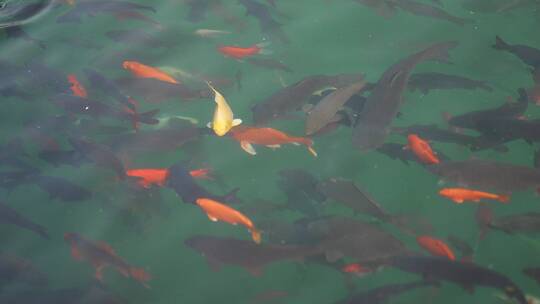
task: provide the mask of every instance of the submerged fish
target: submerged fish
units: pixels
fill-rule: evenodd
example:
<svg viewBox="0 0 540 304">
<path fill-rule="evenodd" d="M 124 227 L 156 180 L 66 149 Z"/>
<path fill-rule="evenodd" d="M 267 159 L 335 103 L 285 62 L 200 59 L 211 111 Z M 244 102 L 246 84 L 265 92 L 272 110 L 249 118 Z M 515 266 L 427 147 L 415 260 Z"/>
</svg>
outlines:
<svg viewBox="0 0 540 304">
<path fill-rule="evenodd" d="M 10 207 L 4 202 L 0 201 L 0 222 L 8 223 L 33 232 L 45 239 L 50 239 L 49 235 L 46 228 L 32 221 L 14 209 Z"/>
<path fill-rule="evenodd" d="M 510 234 L 516 233 L 519 234 L 532 234 L 540 232 L 540 213 L 536 212 L 526 212 L 528 213 L 517 214 L 500 217 L 495 218 L 490 221 L 489 226 L 490 228 L 503 231 Z"/>
<path fill-rule="evenodd" d="M 4 295 L 8 288 L 3 288 L 10 284 L 15 284 L 32 286 L 34 288 L 45 287 L 48 283 L 47 276 L 35 267 L 31 261 L 20 257 L 8 254 L 0 254 L 0 286 L 5 290 L 1 293 Z M 2 301 L 2 303 L 13 303 L 11 302 L 6 302 Z"/>
<path fill-rule="evenodd" d="M 71 137 L 73 138 L 69 138 L 70 143 L 76 151 L 82 155 L 96 164 L 96 165 L 105 169 L 112 169 L 116 174 L 118 178 L 122 179 L 126 178 L 124 166 L 122 162 L 109 147 L 104 145 L 88 141 L 84 139 Z"/>
<path fill-rule="evenodd" d="M 286 65 L 281 62 L 274 59 L 264 58 L 251 57 L 246 59 L 246 63 L 247 62 L 252 65 L 262 67 L 269 69 L 280 70 L 285 72 L 292 73 L 293 71 Z"/>
<path fill-rule="evenodd" d="M 281 178 L 278 182 L 279 188 L 287 194 L 287 206 L 288 208 L 302 213 L 309 217 L 315 217 L 319 215 L 321 210 L 322 204 L 326 199 L 326 197 L 318 188 L 319 180 L 312 174 L 302 169 L 285 169 L 278 172 Z"/>
<path fill-rule="evenodd" d="M 238 0 L 239 3 L 245 7 L 246 11 L 246 15 L 255 17 L 258 21 L 262 32 L 268 35 L 273 39 L 277 40 L 283 43 L 289 43 L 289 39 L 281 28 L 281 24 L 274 19 L 272 15 L 269 7 L 259 2 L 252 0 Z"/>
<path fill-rule="evenodd" d="M 45 191 L 49 194 L 49 199 L 53 199 L 57 198 L 63 201 L 74 202 L 86 200 L 92 197 L 92 192 L 66 179 L 58 177 L 42 175 L 38 174 L 32 176 L 28 178 L 29 181 L 35 184 Z"/>
<path fill-rule="evenodd" d="M 224 136 L 228 132 L 234 127 L 240 125 L 243 121 L 240 119 L 234 119 L 234 115 L 230 107 L 225 99 L 222 94 L 217 91 L 214 87 L 207 82 L 209 88 L 213 91 L 215 96 L 214 98 L 216 105 L 213 116 L 213 120 L 208 125 L 208 127 L 213 129 L 216 135 L 220 136 Z"/>
<path fill-rule="evenodd" d="M 488 199 L 495 200 L 499 201 L 503 203 L 508 203 L 510 198 L 509 196 L 505 195 L 500 195 L 481 191 L 469 189 L 459 188 L 444 188 L 439 191 L 439 194 L 444 197 L 446 197 L 458 204 L 461 204 L 466 201 L 478 202 L 482 199 Z"/>
<path fill-rule="evenodd" d="M 446 238 L 451 245 L 451 246 L 457 249 L 461 254 L 460 262 L 461 261 L 472 262 L 473 257 L 474 253 L 474 249 L 465 241 L 453 235 L 450 235 Z"/>
<path fill-rule="evenodd" d="M 157 68 L 146 65 L 136 61 L 124 61 L 122 65 L 124 69 L 129 70 L 134 76 L 142 78 L 150 78 L 165 82 L 174 84 L 178 84 L 179 82 L 171 76 Z"/>
<path fill-rule="evenodd" d="M 523 273 L 525 274 L 536 281 L 539 285 L 540 283 L 540 267 L 530 267 L 523 269 Z"/>
<path fill-rule="evenodd" d="M 514 282 L 504 275 L 492 270 L 470 263 L 464 263 L 450 260 L 443 258 L 412 256 L 394 257 L 388 264 L 403 271 L 413 273 L 434 279 L 450 281 L 459 285 L 463 288 L 469 291 L 473 291 L 476 286 L 482 286 L 496 288 L 504 291 L 506 295 L 516 300 L 521 304 L 527 304 L 524 294 Z"/>
<path fill-rule="evenodd" d="M 429 170 L 440 177 L 444 181 L 455 183 L 460 186 L 473 188 L 486 191 L 491 190 L 506 193 L 517 191 L 522 191 L 540 187 L 540 171 L 532 168 L 504 163 L 485 160 L 467 160 L 465 161 L 446 161 L 429 167 Z"/>
<path fill-rule="evenodd" d="M 431 46 L 422 51 L 403 59 L 386 70 L 377 83 L 367 100 L 363 110 L 360 115 L 359 120 L 353 131 L 353 145 L 361 151 L 366 151 L 375 149 L 381 146 L 384 142 L 390 131 L 390 127 L 399 110 L 402 103 L 403 96 L 403 92 L 409 79 L 410 74 L 416 65 L 422 61 L 431 60 L 446 60 L 448 57 L 448 51 L 457 46 L 457 42 L 443 42 Z"/>
<path fill-rule="evenodd" d="M 198 252 L 205 257 L 211 269 L 217 272 L 224 265 L 232 265 L 241 267 L 245 269 L 255 276 L 261 275 L 265 266 L 274 262 L 286 260 L 301 261 L 306 257 L 318 253 L 312 248 L 308 247 L 277 245 L 258 245 L 251 241 L 247 241 L 230 238 L 222 238 L 210 236 L 196 235 L 184 241 L 185 245 Z"/>
<path fill-rule="evenodd" d="M 440 163 L 440 161 L 436 155 L 436 152 L 434 152 L 428 142 L 424 140 L 415 134 L 409 134 L 407 138 L 408 138 L 408 144 L 406 147 L 412 150 L 415 155 L 425 164 L 429 165 L 436 164 Z"/>
<path fill-rule="evenodd" d="M 537 68 L 540 67 L 540 49 L 539 49 L 524 45 L 511 45 L 507 43 L 500 37 L 496 35 L 496 42 L 493 46 L 494 49 L 507 51 L 517 56 L 522 61 L 526 64 L 533 68 Z"/>
<path fill-rule="evenodd" d="M 481 89 L 490 92 L 493 90 L 486 82 L 477 80 L 470 79 L 465 77 L 434 72 L 428 72 L 426 73 L 416 73 L 411 75 L 407 85 L 409 89 L 413 91 L 418 90 L 423 94 L 428 94 L 430 90 L 451 89 L 469 89 L 467 90 Z"/>
<path fill-rule="evenodd" d="M 127 1 L 117 0 L 113 1 L 107 0 L 95 0 L 91 1 L 78 1 L 75 6 L 66 13 L 57 18 L 57 22 L 60 23 L 76 22 L 77 23 L 81 22 L 81 18 L 85 15 L 93 17 L 99 14 L 116 14 L 141 10 L 145 11 L 156 12 L 155 8 L 148 6 Z"/>
<path fill-rule="evenodd" d="M 474 20 L 457 17 L 451 15 L 447 12 L 438 7 L 429 5 L 419 2 L 411 0 L 390 0 L 389 2 L 396 7 L 409 12 L 416 15 L 434 18 L 448 21 L 461 26 L 465 25 L 467 23 L 473 23 Z"/>
<path fill-rule="evenodd" d="M 224 55 L 236 59 L 241 59 L 252 56 L 260 54 L 265 54 L 268 52 L 264 49 L 269 43 L 262 43 L 256 44 L 249 47 L 231 46 L 221 46 L 216 49 Z"/>
<path fill-rule="evenodd" d="M 428 236 L 418 236 L 416 239 L 417 243 L 431 254 L 434 256 L 444 257 L 450 260 L 455 260 L 455 256 L 453 252 L 448 245 L 441 240 Z"/>
<path fill-rule="evenodd" d="M 98 281 L 103 282 L 103 271 L 107 266 L 115 269 L 125 277 L 130 277 L 137 281 L 147 288 L 150 287 L 146 284 L 152 277 L 142 268 L 138 268 L 128 264 L 125 260 L 118 256 L 114 249 L 111 246 L 104 242 L 90 240 L 76 233 L 66 233 L 64 236 L 64 240 L 68 243 L 71 248 L 71 254 L 75 260 L 82 261 L 88 261 L 95 269 L 95 277 Z"/>
<path fill-rule="evenodd" d="M 175 84 L 161 81 L 149 78 L 137 78 L 129 77 L 125 78 L 121 78 L 114 81 L 123 91 L 130 92 L 135 96 L 143 98 L 146 102 L 155 103 L 162 102 L 173 99 L 183 101 L 190 101 L 197 99 L 207 98 L 211 96 L 211 90 L 205 89 L 194 89 L 183 84 Z"/>
</svg>

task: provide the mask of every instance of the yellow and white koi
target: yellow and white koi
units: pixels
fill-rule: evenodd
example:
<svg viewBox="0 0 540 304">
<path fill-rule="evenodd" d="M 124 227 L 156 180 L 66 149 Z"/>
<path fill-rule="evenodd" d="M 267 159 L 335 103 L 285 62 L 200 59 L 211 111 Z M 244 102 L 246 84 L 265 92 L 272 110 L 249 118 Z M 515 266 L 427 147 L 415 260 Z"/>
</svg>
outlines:
<svg viewBox="0 0 540 304">
<path fill-rule="evenodd" d="M 222 94 L 217 91 L 208 81 L 207 84 L 214 93 L 215 97 L 216 106 L 213 117 L 213 121 L 208 123 L 208 127 L 213 129 L 216 135 L 220 136 L 224 136 L 232 127 L 242 124 L 242 119 L 234 119 L 234 115 L 230 107 L 225 99 Z"/>
</svg>

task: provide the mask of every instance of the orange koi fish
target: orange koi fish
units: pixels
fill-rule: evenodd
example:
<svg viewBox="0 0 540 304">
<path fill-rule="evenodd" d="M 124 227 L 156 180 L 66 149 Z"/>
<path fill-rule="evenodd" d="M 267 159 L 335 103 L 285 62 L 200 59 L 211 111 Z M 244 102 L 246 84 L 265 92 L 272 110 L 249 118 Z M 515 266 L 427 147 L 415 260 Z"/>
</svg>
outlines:
<svg viewBox="0 0 540 304">
<path fill-rule="evenodd" d="M 269 51 L 263 49 L 270 43 L 264 42 L 249 47 L 229 46 L 222 46 L 218 47 L 218 51 L 224 55 L 230 57 L 237 59 L 242 59 L 246 57 L 250 57 L 259 54 L 269 54 Z"/>
<path fill-rule="evenodd" d="M 440 195 L 448 198 L 456 203 L 460 204 L 465 201 L 469 201 L 478 202 L 482 199 L 488 199 L 497 200 L 503 203 L 508 203 L 510 198 L 509 196 L 505 195 L 501 195 L 485 192 L 474 190 L 462 188 L 444 188 L 439 191 Z"/>
<path fill-rule="evenodd" d="M 357 263 L 351 263 L 353 264 L 348 264 L 343 267 L 342 266 L 342 271 L 346 273 L 349 273 L 357 275 L 362 276 L 372 271 L 371 270 L 371 269 L 365 267 Z"/>
<path fill-rule="evenodd" d="M 421 161 L 426 164 L 437 164 L 440 162 L 431 148 L 428 142 L 424 140 L 415 134 L 409 134 L 408 137 L 408 146 Z"/>
<path fill-rule="evenodd" d="M 101 241 L 92 241 L 76 233 L 65 233 L 64 240 L 71 246 L 71 253 L 74 259 L 80 261 L 88 261 L 95 269 L 95 278 L 101 282 L 103 282 L 103 271 L 106 266 L 109 266 L 114 268 L 125 277 L 130 277 L 137 281 L 147 288 L 150 287 L 145 283 L 151 280 L 151 275 L 145 272 L 145 270 L 141 268 L 133 267 L 120 257 L 117 254 L 111 246 Z"/>
<path fill-rule="evenodd" d="M 279 148 L 281 144 L 290 143 L 296 145 L 302 144 L 306 146 L 309 152 L 316 158 L 317 154 L 313 147 L 313 142 L 311 139 L 302 137 L 292 137 L 281 131 L 271 128 L 262 128 L 243 126 L 236 126 L 230 130 L 231 135 L 235 140 L 239 141 L 243 150 L 252 155 L 256 155 L 256 152 L 252 144 L 263 145 L 272 148 Z"/>
<path fill-rule="evenodd" d="M 240 224 L 246 227 L 251 234 L 253 239 L 255 243 L 260 244 L 261 240 L 261 236 L 260 232 L 256 229 L 252 221 L 248 217 L 236 210 L 226 205 L 211 199 L 205 198 L 199 198 L 196 200 L 197 206 L 198 205 L 204 210 L 211 221 L 223 221 L 228 223 L 234 225 Z"/>
<path fill-rule="evenodd" d="M 429 236 L 418 236 L 416 239 L 418 244 L 427 251 L 434 256 L 446 257 L 451 260 L 455 260 L 455 256 L 449 246 L 442 241 L 438 239 L 433 238 Z"/>
<path fill-rule="evenodd" d="M 123 68 L 130 71 L 134 76 L 142 78 L 150 78 L 174 84 L 179 84 L 179 82 L 171 76 L 159 69 L 134 61 L 123 61 Z"/>
<path fill-rule="evenodd" d="M 83 85 L 80 83 L 74 74 L 69 74 L 67 77 L 68 81 L 71 85 L 70 88 L 74 95 L 80 97 L 86 98 L 87 96 L 87 92 Z"/>
<path fill-rule="evenodd" d="M 154 169 L 150 168 L 148 169 L 134 169 L 126 170 L 126 175 L 129 176 L 139 178 L 137 184 L 144 188 L 150 188 L 153 184 L 162 188 L 165 184 L 169 175 L 169 170 L 166 168 L 162 168 Z M 196 169 L 189 172 L 193 178 L 204 179 L 210 179 L 210 169 L 205 168 L 203 169 Z"/>
</svg>

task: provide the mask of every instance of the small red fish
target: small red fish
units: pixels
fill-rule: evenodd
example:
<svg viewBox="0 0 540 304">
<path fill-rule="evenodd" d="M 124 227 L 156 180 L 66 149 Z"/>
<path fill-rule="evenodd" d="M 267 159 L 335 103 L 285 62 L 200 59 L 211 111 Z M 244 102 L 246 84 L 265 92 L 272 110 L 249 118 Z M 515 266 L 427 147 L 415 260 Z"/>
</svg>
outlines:
<svg viewBox="0 0 540 304">
<path fill-rule="evenodd" d="M 451 260 L 455 260 L 455 256 L 454 254 L 447 244 L 442 241 L 438 239 L 433 238 L 429 236 L 418 236 L 416 240 L 419 245 L 426 250 L 431 254 L 435 256 L 446 257 Z"/>
<path fill-rule="evenodd" d="M 357 263 L 350 263 L 352 264 L 348 264 L 343 267 L 342 266 L 342 271 L 346 273 L 349 273 L 361 276 L 365 275 L 367 273 L 371 272 L 371 269 L 364 267 L 361 265 Z"/>
<path fill-rule="evenodd" d="M 269 44 L 267 43 L 260 43 L 250 47 L 228 46 L 222 46 L 218 47 L 218 51 L 226 56 L 231 57 L 237 59 L 242 59 L 246 57 L 250 57 L 259 54 L 268 54 L 268 52 L 263 48 Z"/>
<path fill-rule="evenodd" d="M 171 76 L 157 68 L 146 65 L 139 62 L 133 61 L 124 61 L 122 65 L 124 69 L 129 70 L 134 76 L 142 78 L 150 78 L 173 84 L 179 84 L 179 82 Z"/>
<path fill-rule="evenodd" d="M 103 242 L 90 240 L 76 233 L 66 233 L 64 236 L 64 240 L 70 245 L 73 258 L 79 261 L 88 261 L 95 269 L 95 278 L 101 282 L 103 282 L 103 271 L 105 267 L 109 266 L 114 268 L 125 277 L 130 277 L 137 281 L 147 288 L 150 287 L 145 283 L 151 280 L 151 275 L 141 268 L 133 267 L 120 257 L 117 254 L 111 246 Z"/>
<path fill-rule="evenodd" d="M 448 198 L 456 203 L 460 204 L 466 201 L 478 202 L 482 199 L 488 199 L 497 200 L 503 203 L 508 203 L 510 198 L 509 196 L 505 195 L 501 195 L 485 192 L 475 190 L 460 188 L 444 188 L 439 191 L 440 195 Z"/>
<path fill-rule="evenodd" d="M 409 134 L 408 137 L 408 146 L 421 161 L 426 164 L 437 164 L 440 162 L 431 148 L 428 142 L 424 140 L 415 134 Z"/>
<path fill-rule="evenodd" d="M 153 184 L 162 188 L 165 184 L 169 174 L 168 168 L 146 168 L 144 169 L 134 169 L 126 170 L 126 175 L 129 176 L 139 178 L 137 182 L 141 187 L 146 188 L 150 188 Z M 209 173 L 212 170 L 208 169 L 196 169 L 190 171 L 190 175 L 194 178 L 203 179 L 210 179 Z"/>
<path fill-rule="evenodd" d="M 310 138 L 298 137 L 294 137 L 290 136 L 285 133 L 275 129 L 269 128 L 264 128 L 250 127 L 241 125 L 235 127 L 230 130 L 230 134 L 235 140 L 239 141 L 243 150 L 252 155 L 256 155 L 256 152 L 252 144 L 263 145 L 272 148 L 279 148 L 281 144 L 291 143 L 297 145 L 301 144 L 305 145 L 313 156 L 317 156 L 316 152 L 313 148 L 313 142 Z"/>
<path fill-rule="evenodd" d="M 87 96 L 87 92 L 83 85 L 80 83 L 74 74 L 69 74 L 67 77 L 68 81 L 71 85 L 70 88 L 74 95 L 80 97 L 86 98 Z"/>
</svg>

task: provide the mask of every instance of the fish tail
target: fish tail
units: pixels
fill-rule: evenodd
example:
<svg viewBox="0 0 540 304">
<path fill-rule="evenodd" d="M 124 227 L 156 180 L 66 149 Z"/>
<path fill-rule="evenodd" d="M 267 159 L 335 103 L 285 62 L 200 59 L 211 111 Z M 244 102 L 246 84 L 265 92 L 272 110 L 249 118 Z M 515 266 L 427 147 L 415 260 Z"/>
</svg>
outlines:
<svg viewBox="0 0 540 304">
<path fill-rule="evenodd" d="M 257 244 L 260 244 L 261 242 L 261 232 L 255 229 L 251 229 L 250 231 L 252 236 L 253 241 Z"/>
<path fill-rule="evenodd" d="M 511 198 L 507 195 L 499 195 L 498 198 L 499 201 L 503 203 L 508 203 L 510 199 Z"/>
<path fill-rule="evenodd" d="M 496 37 L 496 41 L 494 45 L 492 46 L 494 49 L 501 50 L 505 50 L 509 48 L 509 46 L 501 37 L 497 36 Z"/>
<path fill-rule="evenodd" d="M 272 43 L 268 41 L 267 41 L 256 44 L 255 47 L 257 47 L 259 49 L 258 54 L 265 55 L 269 55 L 273 53 L 272 51 L 267 49 L 266 47 L 267 47 Z"/>
<path fill-rule="evenodd" d="M 129 273 L 131 277 L 142 284 L 147 288 L 151 288 L 145 283 L 152 279 L 152 276 L 148 273 L 142 268 L 131 267 L 129 270 Z"/>
</svg>

